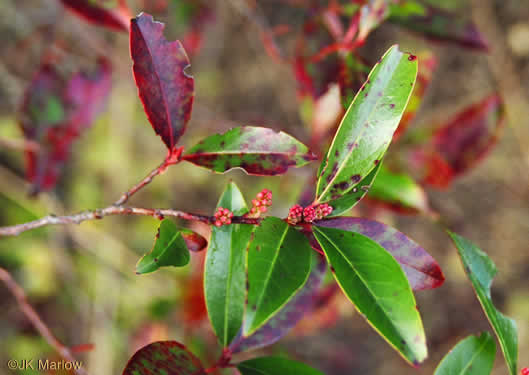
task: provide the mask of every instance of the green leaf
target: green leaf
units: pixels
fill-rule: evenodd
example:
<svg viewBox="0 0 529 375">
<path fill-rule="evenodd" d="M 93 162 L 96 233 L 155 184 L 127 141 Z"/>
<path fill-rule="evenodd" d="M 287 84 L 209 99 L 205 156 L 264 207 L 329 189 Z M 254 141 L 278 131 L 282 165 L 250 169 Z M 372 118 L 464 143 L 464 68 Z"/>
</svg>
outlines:
<svg viewBox="0 0 529 375">
<path fill-rule="evenodd" d="M 241 328 L 243 317 L 246 291 L 245 287 L 246 277 L 245 269 L 246 259 L 246 252 L 254 227 L 250 225 L 235 224 L 219 227 L 213 226 L 211 238 L 205 261 L 204 286 L 205 299 L 209 318 L 220 343 L 225 347 L 231 342 Z M 242 194 L 235 184 L 231 182 L 222 194 L 217 206 L 228 209 L 238 216 L 246 214 L 248 210 Z"/>
<path fill-rule="evenodd" d="M 289 167 L 299 167 L 317 159 L 315 155 L 309 151 L 307 147 L 286 133 L 278 132 L 268 128 L 256 127 L 238 127 L 230 130 L 223 134 L 216 134 L 205 139 L 193 147 L 182 157 L 185 160 L 220 173 L 239 167 L 249 174 L 258 175 L 276 175 L 285 173 Z"/>
<path fill-rule="evenodd" d="M 341 288 L 358 310 L 377 331 L 410 363 L 417 365 L 427 357 L 427 350 L 424 330 L 411 287 L 403 271 L 395 259 L 383 248 L 373 240 L 363 235 L 333 228 L 313 226 L 313 233 L 324 251 L 333 272 L 334 276 Z"/>
<path fill-rule="evenodd" d="M 373 185 L 369 191 L 368 197 L 398 211 L 410 212 L 414 213 L 421 212 L 428 212 L 429 208 L 428 199 L 426 193 L 423 188 L 419 185 L 408 175 L 404 173 L 394 173 L 382 166 Z"/>
<path fill-rule="evenodd" d="M 187 265 L 190 259 L 190 254 L 181 230 L 170 219 L 166 219 L 161 222 L 153 248 L 150 252 L 144 255 L 138 262 L 136 266 L 136 274 L 143 274 L 153 272 L 157 270 L 161 267 L 171 266 L 180 267 Z"/>
<path fill-rule="evenodd" d="M 497 271 L 496 267 L 492 260 L 482 251 L 476 246 L 463 237 L 449 231 L 447 231 L 457 248 L 465 270 L 473 286 L 479 301 L 498 338 L 511 375 L 516 375 L 517 371 L 518 341 L 516 323 L 511 319 L 505 316 L 494 307 L 491 297 L 490 289 L 492 284 L 493 279 Z"/>
<path fill-rule="evenodd" d="M 350 191 L 339 198 L 331 201 L 329 203 L 333 208 L 333 210 L 329 217 L 338 216 L 349 210 L 357 204 L 368 192 L 372 187 L 376 178 L 377 178 L 382 163 L 380 162 L 375 168 Z"/>
<path fill-rule="evenodd" d="M 248 252 L 248 291 L 243 330 L 243 336 L 249 336 L 261 327 L 283 307 L 303 286 L 307 280 L 311 270 L 312 250 L 305 236 L 282 220 L 275 217 L 267 217 L 255 231 L 255 235 Z"/>
<path fill-rule="evenodd" d="M 496 345 L 492 336 L 488 332 L 483 332 L 480 337 L 470 336 L 458 343 L 443 359 L 435 371 L 434 375 L 486 375 L 491 373 L 495 357 L 496 349 Z"/>
<path fill-rule="evenodd" d="M 245 361 L 238 364 L 237 368 L 242 375 L 317 375 L 324 375 L 319 371 L 314 369 L 305 364 L 282 357 L 272 357 L 261 357 Z"/>
<path fill-rule="evenodd" d="M 181 344 L 175 341 L 158 341 L 150 344 L 142 348 L 135 353 L 129 361 L 121 375 L 142 375 L 167 374 L 190 375 L 207 375 L 199 359 L 197 358 Z"/>
<path fill-rule="evenodd" d="M 375 65 L 368 78 L 352 102 L 343 118 L 329 150 L 320 167 L 321 171 L 317 184 L 316 203 L 328 202 L 341 197 L 350 191 L 375 168 L 386 151 L 406 107 L 413 88 L 417 73 L 417 60 L 415 56 L 400 52 L 397 46 L 393 46 L 385 53 L 380 62 Z"/>
</svg>

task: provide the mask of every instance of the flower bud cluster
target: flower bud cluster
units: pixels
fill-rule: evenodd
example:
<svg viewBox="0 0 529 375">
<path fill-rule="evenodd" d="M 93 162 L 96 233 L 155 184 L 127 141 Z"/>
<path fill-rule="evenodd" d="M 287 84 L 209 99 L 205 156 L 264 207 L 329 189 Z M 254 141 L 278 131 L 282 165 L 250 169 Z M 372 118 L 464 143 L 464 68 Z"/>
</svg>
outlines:
<svg viewBox="0 0 529 375">
<path fill-rule="evenodd" d="M 214 215 L 215 219 L 214 225 L 218 227 L 222 226 L 223 225 L 227 225 L 231 224 L 231 219 L 234 217 L 233 213 L 229 210 L 225 208 L 219 207 L 215 213 Z"/>
<path fill-rule="evenodd" d="M 269 189 L 264 189 L 257 194 L 256 198 L 252 200 L 252 207 L 250 211 L 250 216 L 255 217 L 259 217 L 261 213 L 265 213 L 272 204 L 272 193 Z"/>
<path fill-rule="evenodd" d="M 290 210 L 288 215 L 287 220 L 290 224 L 295 225 L 303 221 L 307 223 L 311 223 L 316 220 L 320 220 L 332 213 L 333 209 L 331 206 L 326 203 L 317 205 L 313 205 L 303 208 L 299 205 L 294 205 Z"/>
</svg>

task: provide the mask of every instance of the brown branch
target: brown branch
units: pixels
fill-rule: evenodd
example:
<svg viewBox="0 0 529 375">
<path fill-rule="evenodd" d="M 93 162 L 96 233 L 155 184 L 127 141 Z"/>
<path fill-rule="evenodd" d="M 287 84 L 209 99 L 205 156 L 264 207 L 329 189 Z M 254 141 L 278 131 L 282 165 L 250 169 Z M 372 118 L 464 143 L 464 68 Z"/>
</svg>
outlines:
<svg viewBox="0 0 529 375">
<path fill-rule="evenodd" d="M 45 226 L 55 225 L 79 224 L 85 221 L 101 219 L 107 216 L 129 216 L 133 215 L 140 216 L 150 216 L 159 219 L 166 217 L 173 217 L 191 221 L 199 221 L 208 224 L 213 224 L 215 221 L 215 216 L 210 216 L 190 213 L 182 211 L 170 209 L 159 209 L 117 206 L 113 205 L 105 208 L 86 211 L 71 215 L 60 216 L 50 215 L 37 220 L 17 225 L 0 228 L 0 237 L 9 236 L 15 236 L 27 231 Z M 249 224 L 256 225 L 260 223 L 261 219 L 257 218 L 251 218 L 244 216 L 236 216 L 232 218 L 232 224 Z"/>
<path fill-rule="evenodd" d="M 42 320 L 34 309 L 28 302 L 24 290 L 17 284 L 8 271 L 0 267 L 0 280 L 2 280 L 8 289 L 15 298 L 21 310 L 34 327 L 39 333 L 48 343 L 65 361 L 72 362 L 76 362 L 76 360 L 69 349 L 60 342 Z M 87 373 L 82 367 L 74 371 L 78 375 L 86 375 Z"/>
</svg>

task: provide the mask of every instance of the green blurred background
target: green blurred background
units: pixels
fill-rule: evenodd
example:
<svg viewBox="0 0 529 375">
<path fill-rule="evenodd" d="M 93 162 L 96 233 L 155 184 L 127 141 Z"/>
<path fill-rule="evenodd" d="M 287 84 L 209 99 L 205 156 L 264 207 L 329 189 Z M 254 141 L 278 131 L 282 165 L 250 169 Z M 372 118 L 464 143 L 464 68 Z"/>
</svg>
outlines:
<svg viewBox="0 0 529 375">
<path fill-rule="evenodd" d="M 56 0 L 1 0 L 0 11 L 0 138 L 15 141 L 0 146 L 0 225 L 16 224 L 50 213 L 59 214 L 106 206 L 160 163 L 167 152 L 145 117 L 132 76 L 127 34 L 109 32 L 89 24 L 70 14 Z M 93 350 L 78 355 L 88 372 L 97 375 L 118 374 L 134 351 L 150 341 L 172 338 L 186 344 L 209 364 L 221 354 L 203 311 L 201 292 L 201 254 L 193 254 L 191 265 L 183 269 L 168 269 L 144 276 L 136 276 L 133 268 L 140 255 L 151 248 L 158 221 L 143 217 L 111 217 L 77 226 L 45 228 L 25 233 L 16 238 L 0 238 L 0 266 L 10 269 L 47 325 L 66 346 L 94 343 Z M 396 42 L 414 54 L 430 48 L 440 61 L 416 124 L 444 119 L 496 89 L 504 95 L 511 121 L 490 157 L 444 192 L 428 191 L 432 206 L 439 211 L 447 226 L 474 241 L 490 255 L 500 269 L 493 288 L 493 299 L 500 310 L 517 320 L 520 340 L 520 366 L 529 365 L 529 135 L 529 11 L 528 2 L 516 0 L 481 0 L 463 9 L 473 17 L 491 44 L 490 55 L 472 52 L 453 46 L 430 43 L 386 24 L 371 35 L 361 53 L 374 58 Z M 264 353 L 287 353 L 330 374 L 431 374 L 442 356 L 462 338 L 483 330 L 491 330 L 457 258 L 456 252 L 441 227 L 427 218 L 382 212 L 376 217 L 411 236 L 439 261 L 448 279 L 440 289 L 416 293 L 429 342 L 430 358 L 417 370 L 412 369 L 382 340 L 340 295 L 327 308 L 307 318 L 294 332 Z M 263 125 L 288 132 L 306 143 L 310 137 L 299 116 L 295 80 L 290 66 L 277 64 L 264 52 L 257 27 L 244 16 L 238 0 L 218 1 L 215 20 L 204 26 L 203 46 L 191 61 L 196 84 L 196 97 L 192 119 L 181 144 L 191 146 L 202 137 L 240 125 Z M 15 115 L 23 93 L 43 55 L 51 52 L 62 56 L 61 71 L 70 72 L 92 66 L 97 55 L 105 55 L 114 63 L 113 87 L 106 111 L 74 145 L 72 156 L 55 191 L 28 199 L 22 152 L 15 147 L 22 136 Z M 168 207 L 212 215 L 218 196 L 229 179 L 235 180 L 249 200 L 265 186 L 274 192 L 272 214 L 284 217 L 318 164 L 289 171 L 285 176 L 270 178 L 250 177 L 237 170 L 220 176 L 185 163 L 172 168 L 135 196 L 130 203 L 142 207 Z M 4 365 L 8 359 L 51 358 L 56 356 L 21 313 L 11 294 L 0 284 L 0 374 L 9 373 Z M 173 41 L 186 31 L 185 19 L 177 0 L 169 1 L 167 10 L 159 11 L 166 1 L 128 1 L 135 13 L 145 9 L 167 24 L 166 37 Z M 282 20 L 277 0 L 260 1 L 271 19 Z M 493 374 L 505 374 L 507 370 L 498 350 Z M 191 228 L 208 237 L 209 227 L 194 223 Z"/>
</svg>

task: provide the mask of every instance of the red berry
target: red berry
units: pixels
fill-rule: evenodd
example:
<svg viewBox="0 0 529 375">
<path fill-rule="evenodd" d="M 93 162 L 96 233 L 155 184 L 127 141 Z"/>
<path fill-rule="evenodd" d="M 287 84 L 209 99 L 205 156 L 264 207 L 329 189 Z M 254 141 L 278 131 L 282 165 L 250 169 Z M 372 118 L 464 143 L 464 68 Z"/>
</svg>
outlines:
<svg viewBox="0 0 529 375">
<path fill-rule="evenodd" d="M 521 375 L 529 375 L 529 368 L 526 367 L 521 370 Z"/>
<path fill-rule="evenodd" d="M 315 219 L 315 210 L 313 206 L 307 206 L 303 211 L 303 217 L 305 222 L 310 223 L 314 221 Z"/>
<path fill-rule="evenodd" d="M 303 208 L 300 205 L 296 204 L 290 208 L 287 220 L 290 224 L 295 225 L 302 221 Z"/>
</svg>

